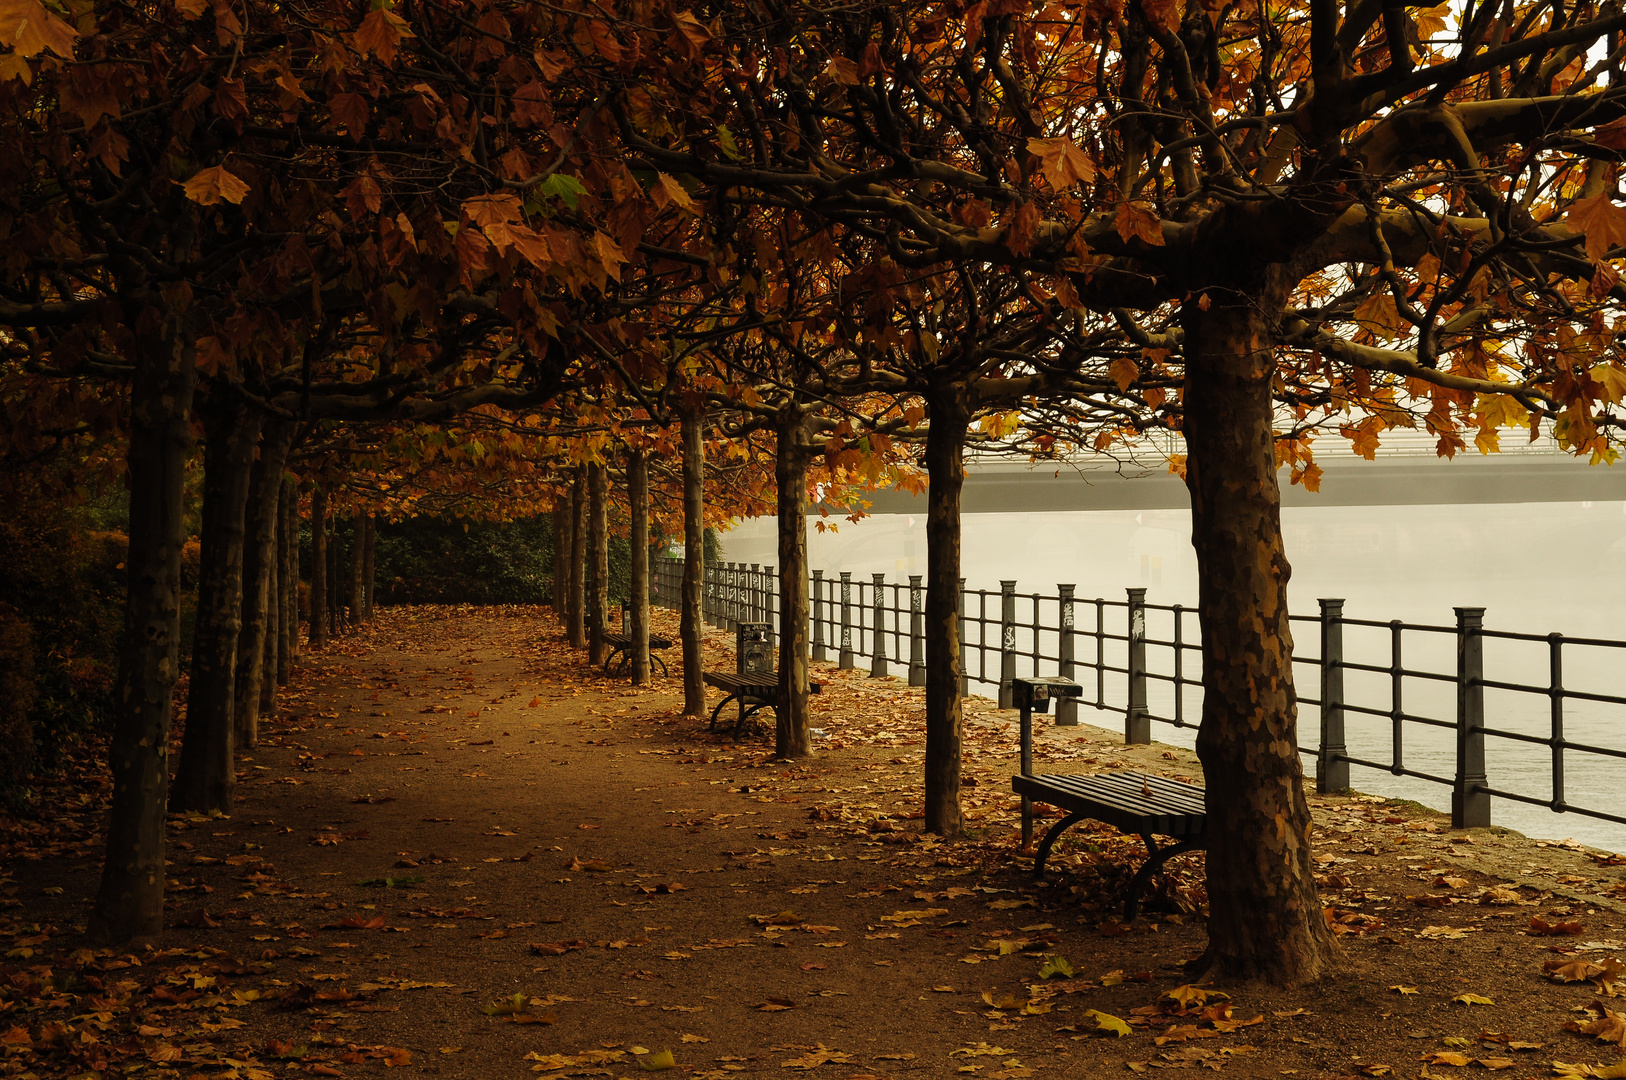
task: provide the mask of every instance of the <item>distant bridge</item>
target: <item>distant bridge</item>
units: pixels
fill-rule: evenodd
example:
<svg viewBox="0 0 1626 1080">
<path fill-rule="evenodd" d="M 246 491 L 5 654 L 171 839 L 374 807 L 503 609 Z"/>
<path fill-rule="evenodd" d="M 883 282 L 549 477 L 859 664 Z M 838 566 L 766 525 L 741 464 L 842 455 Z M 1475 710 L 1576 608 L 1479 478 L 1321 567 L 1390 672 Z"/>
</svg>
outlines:
<svg viewBox="0 0 1626 1080">
<path fill-rule="evenodd" d="M 1626 459 L 1616 466 L 1593 465 L 1557 449 L 1549 440 L 1517 446 L 1518 432 L 1504 432 L 1505 453 L 1483 455 L 1471 447 L 1450 460 L 1435 455 L 1432 440 L 1409 433 L 1388 432 L 1375 460 L 1368 461 L 1352 454 L 1340 437 L 1322 437 L 1315 460 L 1323 471 L 1319 493 L 1290 483 L 1286 468 L 1279 475 L 1284 506 L 1479 504 L 1606 501 L 1626 500 Z M 1087 458 L 1076 464 L 1038 463 L 988 457 L 968 459 L 961 511 L 968 513 L 1186 508 L 1190 502 L 1184 483 L 1148 454 L 1145 464 L 1098 463 Z M 869 494 L 872 514 L 924 514 L 926 498 L 895 490 Z"/>
</svg>

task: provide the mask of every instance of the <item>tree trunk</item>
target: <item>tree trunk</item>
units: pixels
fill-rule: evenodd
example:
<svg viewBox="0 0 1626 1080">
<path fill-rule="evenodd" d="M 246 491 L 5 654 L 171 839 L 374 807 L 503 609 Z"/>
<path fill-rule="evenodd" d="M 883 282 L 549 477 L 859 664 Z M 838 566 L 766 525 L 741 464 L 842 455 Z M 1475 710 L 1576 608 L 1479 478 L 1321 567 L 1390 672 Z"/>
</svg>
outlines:
<svg viewBox="0 0 1626 1080">
<path fill-rule="evenodd" d="M 364 569 L 365 561 L 365 538 L 368 515 L 358 514 L 353 517 L 347 574 L 348 596 L 348 617 L 352 628 L 358 627 L 365 619 Z"/>
<path fill-rule="evenodd" d="M 652 681 L 649 648 L 649 500 L 647 452 L 633 449 L 629 454 L 627 470 L 630 525 L 630 594 L 628 598 L 631 642 L 631 678 L 634 685 L 643 685 Z"/>
<path fill-rule="evenodd" d="M 575 648 L 585 648 L 587 644 L 585 620 L 586 605 L 585 586 L 588 543 L 587 532 L 588 507 L 586 466 L 578 466 L 573 482 L 571 509 L 573 520 L 571 532 L 572 541 L 570 566 L 569 603 L 567 630 L 569 644 Z"/>
<path fill-rule="evenodd" d="M 213 392 L 201 411 L 204 420 L 205 444 L 199 580 L 187 711 L 182 746 L 169 801 L 171 811 L 230 814 L 235 783 L 234 742 L 235 672 L 242 618 L 245 519 L 253 462 L 262 416 L 224 386 Z"/>
<path fill-rule="evenodd" d="M 560 494 L 556 499 L 552 514 L 553 532 L 553 556 L 552 573 L 553 579 L 551 605 L 555 614 L 563 624 L 566 620 L 569 608 L 570 558 L 573 514 L 568 494 Z"/>
<path fill-rule="evenodd" d="M 706 716 L 705 690 L 701 644 L 703 639 L 704 537 L 704 481 L 703 412 L 684 412 L 681 422 L 685 552 L 680 604 L 680 635 L 682 650 L 684 693 L 684 714 L 693 717 Z"/>
<path fill-rule="evenodd" d="M 328 622 L 330 637 L 337 638 L 346 633 L 341 614 L 341 599 L 344 589 L 342 573 L 344 545 L 339 532 L 339 507 L 330 507 L 330 513 L 326 521 L 327 535 L 326 549 L 328 558 L 326 572 L 327 587 L 326 591 L 327 609 L 325 616 Z"/>
<path fill-rule="evenodd" d="M 326 530 L 327 508 L 327 493 L 324 485 L 318 481 L 313 488 L 309 518 L 311 539 L 310 556 L 311 565 L 308 598 L 308 641 L 314 647 L 323 647 L 328 640 L 327 535 Z"/>
<path fill-rule="evenodd" d="M 373 621 L 375 610 L 376 561 L 376 515 L 369 513 L 364 518 L 363 548 L 361 594 L 362 617 L 364 621 Z"/>
<path fill-rule="evenodd" d="M 281 612 L 283 624 L 283 635 L 278 657 L 277 680 L 279 686 L 286 686 L 290 678 L 293 662 L 299 653 L 299 529 L 297 484 L 290 479 L 283 482 L 282 532 L 279 536 L 279 553 L 281 557 Z"/>
<path fill-rule="evenodd" d="M 961 642 L 959 638 L 960 502 L 963 479 L 963 447 L 970 415 L 965 386 L 951 384 L 927 399 L 929 422 L 925 454 L 929 482 L 927 521 L 927 590 L 924 621 L 926 652 L 926 747 L 924 768 L 925 804 L 924 830 L 947 836 L 957 836 L 962 826 L 960 791 L 963 734 Z"/>
<path fill-rule="evenodd" d="M 589 599 L 589 662 L 596 667 L 605 663 L 608 651 L 605 636 L 608 631 L 608 544 L 607 469 L 601 462 L 588 465 L 592 583 Z"/>
<path fill-rule="evenodd" d="M 128 452 L 130 507 L 126 610 L 109 756 L 113 788 L 104 860 L 97 897 L 88 921 L 88 936 L 104 943 L 124 943 L 158 934 L 162 931 L 168 763 L 173 694 L 178 664 L 181 550 L 185 541 L 184 498 L 187 463 L 192 442 L 191 415 L 196 376 L 193 334 L 172 331 L 134 356 Z"/>
<path fill-rule="evenodd" d="M 282 472 L 295 430 L 292 422 L 280 421 L 267 424 L 249 486 L 242 570 L 242 617 L 237 649 L 234 731 L 238 748 L 253 748 L 257 743 L 257 727 L 261 704 L 267 651 L 268 629 L 275 591 L 276 527 Z"/>
<path fill-rule="evenodd" d="M 813 756 L 809 699 L 810 662 L 808 632 L 809 607 L 806 534 L 808 456 L 805 446 L 809 437 L 809 414 L 800 406 L 792 402 L 778 416 L 776 461 L 778 550 L 780 597 L 780 616 L 778 654 L 778 692 L 776 708 L 776 757 L 799 758 Z"/>
<path fill-rule="evenodd" d="M 1198 614 L 1202 637 L 1204 702 L 1197 746 L 1206 779 L 1209 972 L 1214 977 L 1260 978 L 1284 987 L 1310 982 L 1333 970 L 1339 953 L 1323 917 L 1314 881 L 1310 813 L 1305 799 L 1296 735 L 1296 700 L 1292 676 L 1292 645 L 1286 596 L 1289 569 L 1283 549 L 1273 438 L 1271 308 L 1279 319 L 1284 289 L 1249 290 L 1248 302 L 1201 311 L 1195 303 L 1184 304 L 1186 368 L 1184 387 L 1187 476 L 1199 580 Z"/>
<path fill-rule="evenodd" d="M 272 560 L 265 593 L 265 632 L 263 636 L 260 688 L 260 694 L 257 711 L 259 716 L 273 716 L 277 705 L 279 668 L 283 641 L 283 627 L 281 575 L 282 558 L 280 546 L 282 512 L 280 495 L 281 485 L 279 480 L 278 493 L 274 508 L 275 520 L 270 556 Z"/>
</svg>

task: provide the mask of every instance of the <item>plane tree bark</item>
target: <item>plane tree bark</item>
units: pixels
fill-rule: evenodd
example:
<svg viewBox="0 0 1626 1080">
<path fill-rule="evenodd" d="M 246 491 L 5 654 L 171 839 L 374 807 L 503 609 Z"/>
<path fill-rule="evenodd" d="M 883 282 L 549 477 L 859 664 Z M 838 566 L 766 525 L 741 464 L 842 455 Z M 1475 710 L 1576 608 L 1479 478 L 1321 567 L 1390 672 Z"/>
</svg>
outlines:
<svg viewBox="0 0 1626 1080">
<path fill-rule="evenodd" d="M 122 644 L 109 759 L 113 790 L 104 867 L 88 924 L 88 935 L 101 942 L 126 942 L 156 936 L 162 929 L 165 874 L 165 829 L 173 691 L 178 665 L 181 549 L 185 540 L 183 504 L 187 463 L 192 444 L 191 417 L 196 380 L 195 329 L 180 319 L 157 320 L 154 307 L 126 311 L 132 325 L 144 331 L 131 381 L 131 417 L 127 456 L 130 490 L 130 539 L 127 567 L 126 627 Z"/>
<path fill-rule="evenodd" d="M 275 641 L 278 580 L 275 569 L 279 557 L 276 545 L 283 471 L 296 429 L 293 421 L 276 420 L 266 424 L 249 485 L 245 526 L 245 544 L 242 565 L 242 618 L 237 650 L 234 717 L 235 744 L 243 750 L 257 745 L 258 721 L 265 699 L 264 690 L 275 683 L 275 646 L 266 644 Z"/>
<path fill-rule="evenodd" d="M 682 653 L 685 715 L 695 717 L 706 715 L 703 659 L 701 653 L 703 634 L 704 566 L 704 412 L 695 408 L 683 412 L 681 418 L 683 510 L 685 548 L 680 607 L 680 634 Z"/>
<path fill-rule="evenodd" d="M 227 386 L 216 386 L 200 409 L 205 429 L 204 475 L 199 580 L 188 706 L 181 751 L 169 800 L 170 811 L 230 814 L 235 786 L 234 737 L 235 672 L 242 611 L 245 518 L 255 451 L 263 416 Z"/>
</svg>

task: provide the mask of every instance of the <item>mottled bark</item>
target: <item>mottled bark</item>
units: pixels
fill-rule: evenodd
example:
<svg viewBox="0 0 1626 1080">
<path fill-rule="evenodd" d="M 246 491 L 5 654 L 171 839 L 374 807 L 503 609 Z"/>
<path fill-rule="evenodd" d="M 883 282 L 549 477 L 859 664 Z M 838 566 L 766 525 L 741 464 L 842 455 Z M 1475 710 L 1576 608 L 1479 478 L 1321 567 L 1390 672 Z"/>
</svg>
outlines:
<svg viewBox="0 0 1626 1080">
<path fill-rule="evenodd" d="M 281 557 L 281 611 L 283 627 L 282 641 L 278 656 L 277 681 L 279 686 L 286 686 L 290 679 L 293 662 L 299 654 L 299 528 L 297 483 L 291 480 L 284 480 L 282 498 L 283 506 L 281 531 L 279 535 L 279 553 Z"/>
<path fill-rule="evenodd" d="M 704 633 L 703 620 L 704 558 L 704 479 L 703 412 L 684 412 L 681 422 L 685 554 L 680 603 L 680 635 L 682 651 L 685 715 L 698 717 L 706 715 L 705 689 L 701 648 Z"/>
<path fill-rule="evenodd" d="M 206 429 L 197 606 L 186 719 L 181 750 L 169 800 L 170 811 L 230 814 L 235 786 L 234 725 L 236 659 L 241 628 L 246 507 L 262 416 L 233 392 L 221 386 L 199 408 Z"/>
<path fill-rule="evenodd" d="M 965 386 L 949 384 L 927 399 L 929 423 L 925 454 L 929 482 L 927 520 L 927 590 L 925 608 L 926 666 L 926 747 L 924 769 L 925 799 L 924 830 L 947 836 L 957 835 L 962 827 L 960 788 L 963 745 L 962 664 L 958 614 L 960 566 L 960 502 L 963 479 L 963 448 L 970 417 Z"/>
<path fill-rule="evenodd" d="M 185 541 L 183 506 L 186 468 L 192 443 L 191 416 L 196 377 L 193 334 L 141 326 L 148 346 L 135 352 L 128 450 L 130 509 L 126 612 L 108 759 L 113 786 L 104 860 L 97 897 L 87 923 L 90 938 L 104 943 L 122 943 L 156 935 L 162 931 L 168 762 L 173 693 L 178 663 L 181 549 Z"/>
<path fill-rule="evenodd" d="M 308 594 L 308 641 L 314 647 L 324 646 L 328 639 L 328 611 L 327 495 L 326 486 L 319 482 L 313 487 L 309 516 L 310 546 L 310 574 Z"/>
<path fill-rule="evenodd" d="M 799 758 L 813 756 L 809 696 L 810 661 L 808 627 L 809 602 L 806 534 L 808 453 L 804 447 L 810 436 L 809 413 L 793 402 L 780 412 L 776 425 L 777 532 L 780 598 L 778 657 L 778 693 L 776 709 L 776 757 Z"/>
<path fill-rule="evenodd" d="M 588 465 L 588 478 L 590 513 L 589 529 L 592 566 L 592 581 L 588 599 L 588 630 L 589 662 L 596 667 L 603 664 L 609 654 L 604 635 L 608 632 L 608 540 L 607 469 L 601 462 Z"/>
<path fill-rule="evenodd" d="M 247 501 L 242 572 L 242 609 L 235 677 L 234 735 L 239 749 L 255 747 L 262 699 L 262 684 L 264 680 L 267 640 L 276 636 L 268 632 L 275 591 L 276 534 L 282 471 L 294 433 L 293 422 L 275 421 L 267 424 L 260 443 L 258 460 L 253 465 Z"/>
<path fill-rule="evenodd" d="M 364 581 L 366 525 L 368 518 L 366 514 L 357 514 L 352 519 L 348 564 L 346 574 L 348 592 L 346 601 L 348 620 L 353 629 L 365 621 L 365 588 Z"/>
<path fill-rule="evenodd" d="M 1283 547 L 1273 440 L 1272 380 L 1275 372 L 1269 319 L 1279 316 L 1284 287 L 1266 287 L 1232 304 L 1213 303 L 1206 313 L 1190 302 L 1184 308 L 1186 367 L 1184 390 L 1188 485 L 1198 572 L 1204 699 L 1197 749 L 1204 768 L 1207 807 L 1208 973 L 1216 977 L 1258 978 L 1286 986 L 1308 983 L 1333 970 L 1339 953 L 1322 915 L 1314 881 L 1310 814 L 1304 795 L 1297 741 L 1291 639 L 1286 594 L 1289 571 Z"/>
<path fill-rule="evenodd" d="M 628 599 L 631 645 L 631 681 L 636 685 L 648 684 L 651 679 L 649 643 L 649 497 L 647 452 L 633 449 L 628 456 L 627 473 L 630 525 L 630 595 Z"/>
<path fill-rule="evenodd" d="M 265 717 L 274 715 L 278 698 L 278 676 L 283 636 L 282 627 L 280 566 L 282 562 L 280 551 L 274 538 L 271 553 L 273 561 L 265 593 L 265 631 L 263 638 L 258 716 Z M 274 529 L 274 537 L 280 538 L 281 511 L 279 498 L 276 510 L 277 523 Z"/>
<path fill-rule="evenodd" d="M 586 568 L 588 553 L 588 507 L 586 466 L 578 466 L 573 481 L 571 497 L 572 529 L 569 593 L 569 609 L 567 617 L 567 633 L 569 644 L 575 648 L 585 648 L 587 644 L 585 619 L 586 605 Z"/>
<path fill-rule="evenodd" d="M 553 552 L 551 605 L 556 616 L 564 623 L 569 609 L 569 573 L 573 516 L 568 493 L 558 497 L 552 512 L 553 532 Z"/>
<path fill-rule="evenodd" d="M 370 513 L 363 516 L 363 548 L 360 592 L 362 617 L 363 621 L 371 621 L 374 616 L 374 600 L 376 580 L 376 516 Z"/>
<path fill-rule="evenodd" d="M 326 547 L 327 558 L 326 577 L 326 618 L 330 637 L 341 637 L 346 631 L 341 616 L 341 598 L 345 592 L 342 575 L 344 544 L 339 529 L 339 509 L 331 506 L 326 523 L 327 534 Z"/>
</svg>

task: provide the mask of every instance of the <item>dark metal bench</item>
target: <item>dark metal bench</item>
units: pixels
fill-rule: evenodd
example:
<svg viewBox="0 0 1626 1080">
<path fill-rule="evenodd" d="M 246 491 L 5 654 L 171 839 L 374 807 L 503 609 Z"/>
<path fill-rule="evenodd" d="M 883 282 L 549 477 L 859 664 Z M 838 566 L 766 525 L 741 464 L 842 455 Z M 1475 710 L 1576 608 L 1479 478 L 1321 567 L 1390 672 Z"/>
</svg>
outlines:
<svg viewBox="0 0 1626 1080">
<path fill-rule="evenodd" d="M 612 650 L 605 659 L 603 669 L 606 675 L 619 676 L 627 670 L 632 658 L 632 637 L 624 633 L 606 633 L 603 639 L 606 644 L 611 646 Z M 675 642 L 660 635 L 650 634 L 648 644 L 651 664 L 659 666 L 662 675 L 670 675 L 662 657 L 655 655 L 655 651 L 671 648 Z"/>
<path fill-rule="evenodd" d="M 1063 832 L 1081 820 L 1099 820 L 1127 833 L 1139 834 L 1147 847 L 1147 857 L 1130 882 L 1125 901 L 1125 921 L 1135 919 L 1140 897 L 1151 877 L 1172 856 L 1205 848 L 1206 805 L 1203 788 L 1152 774 L 1122 772 L 1091 775 L 1033 774 L 1031 710 L 1048 711 L 1048 697 L 1077 696 L 1077 685 L 1061 679 L 1013 680 L 1013 701 L 1021 711 L 1021 773 L 1012 777 L 1012 790 L 1023 797 L 1023 847 L 1032 842 L 1032 801 L 1043 802 L 1066 811 L 1066 815 L 1049 829 L 1036 850 L 1033 875 L 1042 877 L 1050 850 Z M 1160 847 L 1153 837 L 1166 836 L 1175 842 Z"/>
<path fill-rule="evenodd" d="M 726 695 L 712 711 L 709 730 L 716 731 L 721 712 L 731 702 L 737 703 L 739 711 L 733 725 L 735 739 L 739 739 L 749 720 L 762 708 L 776 706 L 778 698 L 777 676 L 773 673 L 744 675 L 724 672 L 704 672 L 703 679 L 706 684 L 724 691 Z M 823 684 L 810 680 L 809 693 L 821 694 Z"/>
<path fill-rule="evenodd" d="M 771 626 L 759 623 L 743 623 L 736 626 L 736 672 L 703 672 L 703 680 L 706 684 L 723 690 L 726 695 L 711 713 L 709 730 L 716 731 L 721 711 L 731 702 L 735 702 L 739 710 L 733 726 L 733 734 L 736 741 L 741 737 L 749 720 L 763 708 L 776 706 L 778 701 L 778 678 L 775 666 Z M 816 695 L 822 691 L 822 683 L 809 680 L 809 692 Z"/>
</svg>

